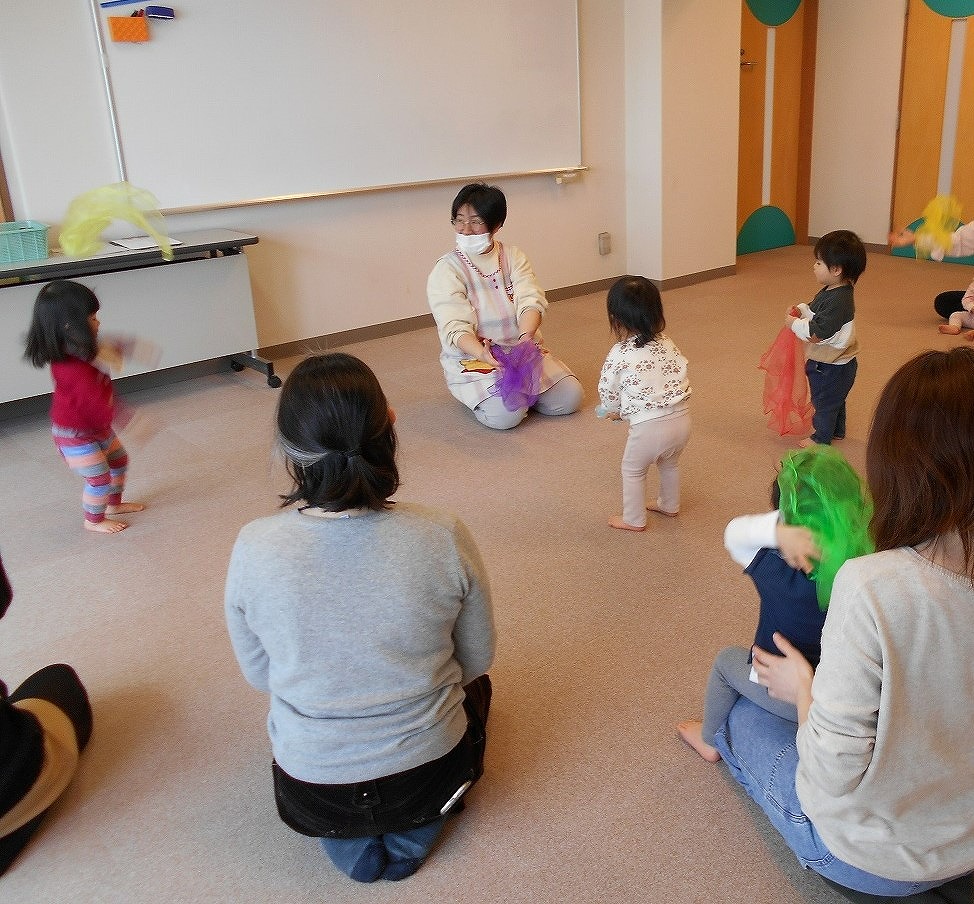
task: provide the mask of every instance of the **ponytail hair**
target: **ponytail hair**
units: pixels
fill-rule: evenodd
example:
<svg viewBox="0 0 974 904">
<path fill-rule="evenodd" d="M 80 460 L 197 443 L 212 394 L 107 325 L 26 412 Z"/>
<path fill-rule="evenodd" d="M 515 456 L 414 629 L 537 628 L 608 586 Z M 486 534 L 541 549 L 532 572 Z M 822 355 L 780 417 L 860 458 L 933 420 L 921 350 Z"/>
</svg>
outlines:
<svg viewBox="0 0 974 904">
<path fill-rule="evenodd" d="M 391 413 L 385 396 L 374 373 L 364 362 L 348 354 L 333 353 L 306 358 L 292 372 L 283 385 L 277 411 L 278 442 L 294 485 L 290 493 L 282 496 L 282 507 L 300 501 L 327 511 L 338 512 L 353 508 L 384 509 L 399 486 L 399 475 L 395 459 L 397 444 Z"/>
</svg>

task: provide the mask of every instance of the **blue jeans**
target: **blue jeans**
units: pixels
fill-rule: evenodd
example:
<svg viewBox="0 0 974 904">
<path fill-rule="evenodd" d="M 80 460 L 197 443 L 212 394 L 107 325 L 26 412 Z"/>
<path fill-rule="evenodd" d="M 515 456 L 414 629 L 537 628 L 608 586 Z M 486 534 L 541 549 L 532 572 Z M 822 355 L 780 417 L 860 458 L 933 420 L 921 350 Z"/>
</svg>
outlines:
<svg viewBox="0 0 974 904">
<path fill-rule="evenodd" d="M 812 422 L 814 430 L 811 438 L 815 443 L 830 444 L 833 438 L 843 438 L 846 434 L 846 399 L 854 383 L 857 371 L 857 358 L 843 364 L 826 364 L 811 360 L 806 362 L 806 375 L 809 383 L 810 395 L 814 410 Z"/>
<path fill-rule="evenodd" d="M 803 866 L 844 887 L 879 896 L 903 897 L 937 887 L 945 881 L 917 882 L 892 880 L 871 874 L 838 859 L 830 852 L 802 808 L 795 789 L 795 778 L 798 761 L 796 741 L 796 724 L 772 714 L 743 697 L 736 703 L 723 727 L 716 732 L 714 743 L 732 775 L 763 811 Z"/>
<path fill-rule="evenodd" d="M 414 873 L 425 859 L 442 831 L 447 816 L 442 816 L 436 821 L 414 829 L 358 838 L 321 838 L 320 843 L 334 865 L 345 874 L 359 882 L 371 882 L 381 878 L 398 880 Z"/>
</svg>

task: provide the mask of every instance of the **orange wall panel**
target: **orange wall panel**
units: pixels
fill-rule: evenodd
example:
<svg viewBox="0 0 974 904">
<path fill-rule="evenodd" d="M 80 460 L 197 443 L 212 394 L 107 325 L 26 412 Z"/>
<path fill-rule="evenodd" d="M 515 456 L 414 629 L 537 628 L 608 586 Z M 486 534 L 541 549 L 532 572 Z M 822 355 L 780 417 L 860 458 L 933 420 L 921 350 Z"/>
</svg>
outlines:
<svg viewBox="0 0 974 904">
<path fill-rule="evenodd" d="M 951 20 L 935 13 L 921 0 L 909 0 L 906 41 L 902 82 L 902 93 L 894 188 L 893 225 L 899 229 L 919 217 L 929 200 L 936 195 L 949 55 Z M 868 165 L 868 161 L 858 161 L 857 165 Z"/>
</svg>

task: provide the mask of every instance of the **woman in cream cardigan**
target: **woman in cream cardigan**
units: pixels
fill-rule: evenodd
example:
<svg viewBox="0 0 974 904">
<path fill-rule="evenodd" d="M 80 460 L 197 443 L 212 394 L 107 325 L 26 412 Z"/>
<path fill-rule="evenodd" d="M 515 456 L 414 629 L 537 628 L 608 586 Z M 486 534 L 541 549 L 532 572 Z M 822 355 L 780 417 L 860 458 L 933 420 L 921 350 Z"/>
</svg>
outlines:
<svg viewBox="0 0 974 904">
<path fill-rule="evenodd" d="M 548 304 L 525 255 L 516 247 L 499 243 L 494 236 L 506 221 L 507 201 L 501 189 L 478 182 L 464 186 L 453 201 L 450 218 L 456 232 L 456 248 L 438 260 L 428 278 L 427 291 L 429 305 L 437 326 L 442 348 L 440 359 L 449 391 L 485 426 L 500 430 L 516 427 L 527 415 L 528 407 L 507 408 L 495 388 L 501 365 L 491 351 L 493 345 L 511 347 L 523 342 L 534 342 L 542 352 L 542 371 L 534 410 L 547 415 L 567 415 L 579 409 L 584 395 L 581 384 L 564 363 L 545 349 L 539 329 Z"/>
</svg>

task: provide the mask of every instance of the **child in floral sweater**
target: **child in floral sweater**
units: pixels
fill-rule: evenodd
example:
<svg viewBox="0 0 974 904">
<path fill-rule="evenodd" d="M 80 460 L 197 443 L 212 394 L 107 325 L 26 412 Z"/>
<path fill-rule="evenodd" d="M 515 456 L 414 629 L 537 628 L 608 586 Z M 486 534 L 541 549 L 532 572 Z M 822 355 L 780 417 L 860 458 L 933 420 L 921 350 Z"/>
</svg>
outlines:
<svg viewBox="0 0 974 904">
<path fill-rule="evenodd" d="M 639 276 L 624 276 L 611 287 L 606 300 L 609 324 L 618 341 L 610 350 L 603 366 L 598 386 L 601 407 L 610 418 L 628 420 L 629 435 L 621 466 L 623 490 L 623 512 L 608 519 L 610 527 L 634 531 L 645 531 L 648 510 L 672 517 L 678 514 L 680 503 L 679 458 L 690 437 L 690 419 L 687 399 L 691 391 L 687 376 L 687 361 L 669 337 L 664 334 L 665 322 L 659 290 L 650 280 Z M 646 507 L 645 480 L 648 469 L 655 463 L 660 474 L 660 488 L 656 503 Z"/>
</svg>

